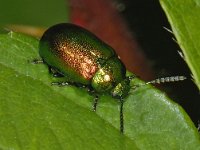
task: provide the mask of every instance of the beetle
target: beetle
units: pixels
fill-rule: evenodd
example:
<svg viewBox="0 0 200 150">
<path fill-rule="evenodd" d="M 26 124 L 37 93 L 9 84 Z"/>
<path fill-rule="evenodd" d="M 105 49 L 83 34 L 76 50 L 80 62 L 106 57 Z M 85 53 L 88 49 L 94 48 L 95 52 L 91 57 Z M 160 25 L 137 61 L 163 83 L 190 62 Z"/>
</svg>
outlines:
<svg viewBox="0 0 200 150">
<path fill-rule="evenodd" d="M 67 23 L 62 23 L 53 26 L 46 30 L 40 40 L 39 45 L 39 53 L 42 60 L 34 60 L 34 63 L 43 63 L 48 66 L 50 71 L 54 77 L 67 77 L 69 82 L 52 82 L 53 85 L 57 85 L 62 86 L 71 84 L 72 85 L 78 85 L 83 87 L 87 87 L 92 94 L 93 92 L 95 96 L 93 106 L 93 111 L 95 111 L 98 103 L 98 95 L 104 94 L 108 94 L 120 101 L 120 130 L 122 134 L 124 132 L 123 113 L 123 108 L 124 98 L 127 97 L 130 90 L 130 81 L 136 76 L 126 76 L 126 70 L 125 66 L 120 59 L 112 47 L 111 47 L 105 43 L 96 36 L 87 30 L 79 26 L 73 24 Z M 146 83 L 146 84 L 153 83 L 168 82 L 184 80 L 186 78 L 183 76 L 177 76 L 173 77 L 169 77 L 157 79 Z"/>
</svg>

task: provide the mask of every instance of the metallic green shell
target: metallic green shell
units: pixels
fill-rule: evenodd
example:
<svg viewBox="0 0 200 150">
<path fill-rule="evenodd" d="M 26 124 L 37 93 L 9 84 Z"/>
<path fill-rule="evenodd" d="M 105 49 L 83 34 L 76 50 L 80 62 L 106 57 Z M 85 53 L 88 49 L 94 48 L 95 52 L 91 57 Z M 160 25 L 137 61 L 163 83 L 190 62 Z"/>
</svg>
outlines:
<svg viewBox="0 0 200 150">
<path fill-rule="evenodd" d="M 47 30 L 42 37 L 40 41 L 39 48 L 39 53 L 43 60 L 47 64 L 63 75 L 68 77 L 71 81 L 83 84 L 90 84 L 91 80 L 96 72 L 97 72 L 108 59 L 116 55 L 113 49 L 88 31 L 78 26 L 72 24 L 65 23 L 59 24 L 52 27 Z"/>
<path fill-rule="evenodd" d="M 39 48 L 39 53 L 45 63 L 52 68 L 68 78 L 70 82 L 80 83 L 86 85 L 91 85 L 96 92 L 103 93 L 105 92 L 113 94 L 113 96 L 120 95 L 123 90 L 119 91 L 121 88 L 120 83 L 123 83 L 125 78 L 126 70 L 124 65 L 117 56 L 113 49 L 88 31 L 78 26 L 72 24 L 64 23 L 53 26 L 45 32 L 40 41 Z"/>
</svg>

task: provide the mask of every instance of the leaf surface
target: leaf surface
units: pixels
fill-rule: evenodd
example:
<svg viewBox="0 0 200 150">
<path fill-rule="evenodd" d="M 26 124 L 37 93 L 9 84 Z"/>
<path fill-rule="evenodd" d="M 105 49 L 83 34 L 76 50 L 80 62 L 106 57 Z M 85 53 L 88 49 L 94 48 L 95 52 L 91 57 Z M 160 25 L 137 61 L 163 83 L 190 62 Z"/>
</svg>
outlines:
<svg viewBox="0 0 200 150">
<path fill-rule="evenodd" d="M 38 52 L 38 40 L 29 36 L 12 32 L 0 34 L 0 114 L 0 149 L 93 149 L 171 149 L 186 149 L 195 150 L 200 147 L 200 141 L 199 134 L 188 116 L 181 107 L 173 102 L 163 93 L 149 85 L 140 87 L 134 90 L 131 90 L 129 96 L 125 99 L 124 108 L 124 122 L 125 132 L 123 136 L 119 131 L 119 102 L 107 95 L 102 95 L 99 101 L 96 114 L 92 109 L 93 97 L 84 89 L 72 86 L 61 87 L 51 86 L 51 82 L 54 80 L 48 72 L 48 68 L 43 64 L 33 64 L 29 61 L 39 57 Z M 142 84 L 138 79 L 133 79 L 131 85 Z"/>
</svg>

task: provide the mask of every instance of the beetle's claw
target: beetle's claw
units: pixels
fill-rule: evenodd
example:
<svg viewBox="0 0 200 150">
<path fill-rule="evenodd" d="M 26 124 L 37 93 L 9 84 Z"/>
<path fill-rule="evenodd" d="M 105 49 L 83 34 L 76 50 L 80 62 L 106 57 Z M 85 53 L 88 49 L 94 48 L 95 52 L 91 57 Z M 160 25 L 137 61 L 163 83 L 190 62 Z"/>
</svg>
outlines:
<svg viewBox="0 0 200 150">
<path fill-rule="evenodd" d="M 41 59 L 34 59 L 30 61 L 28 60 L 29 63 L 36 64 L 41 64 L 45 62 Z"/>
<path fill-rule="evenodd" d="M 51 85 L 64 86 L 69 85 L 68 82 L 52 82 Z"/>
<path fill-rule="evenodd" d="M 95 96 L 94 100 L 93 109 L 94 113 L 96 110 L 96 109 L 98 102 L 98 98 L 99 100 L 98 96 Z"/>
</svg>

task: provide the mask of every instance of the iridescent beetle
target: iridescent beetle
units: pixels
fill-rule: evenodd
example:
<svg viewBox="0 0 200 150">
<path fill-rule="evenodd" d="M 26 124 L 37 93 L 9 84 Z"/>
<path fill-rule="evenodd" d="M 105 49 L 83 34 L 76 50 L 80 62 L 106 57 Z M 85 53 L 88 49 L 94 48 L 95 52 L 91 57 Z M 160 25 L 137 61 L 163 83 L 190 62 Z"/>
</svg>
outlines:
<svg viewBox="0 0 200 150">
<path fill-rule="evenodd" d="M 108 45 L 102 41 L 93 34 L 85 29 L 76 25 L 67 23 L 61 23 L 63 24 L 58 24 L 51 27 L 44 33 L 40 41 L 39 46 L 39 53 L 42 59 L 43 60 L 34 60 L 34 63 L 45 63 L 50 69 L 54 77 L 67 77 L 69 82 L 54 82 L 51 84 L 62 86 L 71 84 L 74 85 L 78 84 L 88 88 L 92 92 L 96 95 L 94 99 L 93 110 L 96 111 L 98 100 L 98 95 L 105 94 L 109 94 L 113 97 L 119 100 L 120 104 L 120 130 L 123 134 L 124 129 L 123 120 L 123 100 L 128 94 L 130 90 L 130 82 L 135 76 L 126 76 L 126 69 L 124 65 L 119 58 L 113 49 Z M 154 80 L 146 83 L 146 84 L 153 83 L 168 82 L 181 81 L 187 78 L 183 76 L 174 76 L 172 77 L 167 77 Z"/>
</svg>

